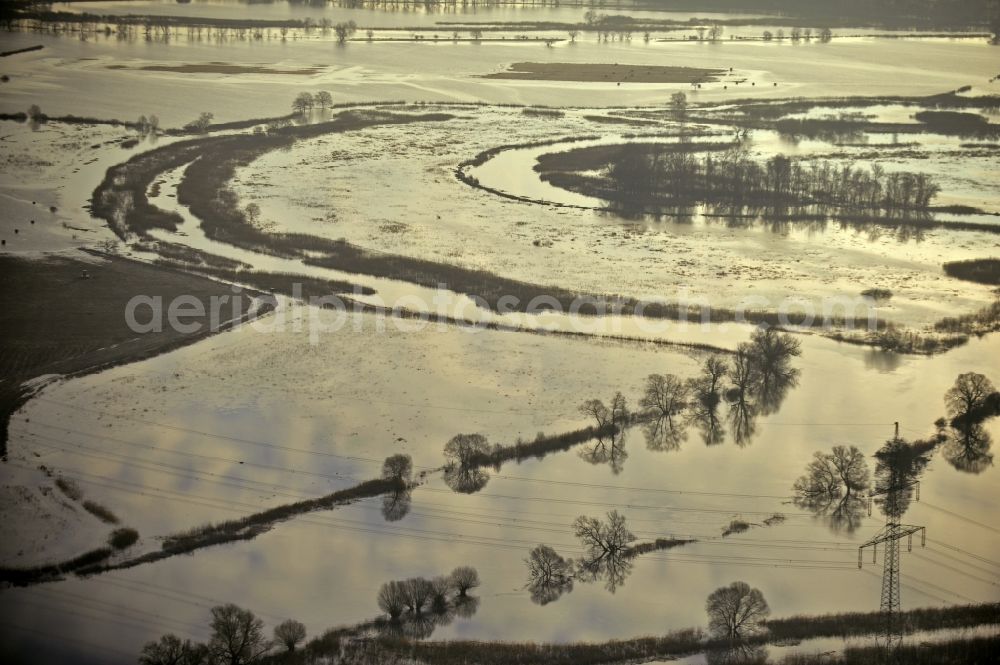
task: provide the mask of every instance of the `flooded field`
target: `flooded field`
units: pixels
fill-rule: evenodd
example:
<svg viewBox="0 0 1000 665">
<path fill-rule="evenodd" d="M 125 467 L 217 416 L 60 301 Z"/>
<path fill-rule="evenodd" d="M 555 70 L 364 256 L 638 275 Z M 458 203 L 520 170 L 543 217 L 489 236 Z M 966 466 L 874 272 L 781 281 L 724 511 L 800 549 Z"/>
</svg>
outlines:
<svg viewBox="0 0 1000 665">
<path fill-rule="evenodd" d="M 782 663 L 787 656 L 867 663 L 873 648 L 996 655 L 1000 622 L 1000 495 L 991 445 L 1000 435 L 1000 169 L 1000 70 L 988 23 L 937 26 L 762 13 L 753 1 L 737 13 L 537 4 L 148 1 L 55 2 L 5 23 L 0 71 L 1 409 L 0 661 L 22 663 L 162 663 L 152 644 L 169 632 L 186 641 L 192 662 L 288 663 Z M 761 620 L 722 631 L 706 601 L 739 580 L 767 600 Z M 265 625 L 253 648 L 224 656 L 217 613 L 228 602 L 252 611 Z M 892 556 L 885 533 L 900 533 L 897 606 L 879 606 Z M 287 655 L 274 628 L 289 618 L 301 622 L 308 639 Z M 51 323 L 70 296 L 64 329 Z M 476 583 L 461 583 L 464 566 L 476 568 Z"/>
</svg>

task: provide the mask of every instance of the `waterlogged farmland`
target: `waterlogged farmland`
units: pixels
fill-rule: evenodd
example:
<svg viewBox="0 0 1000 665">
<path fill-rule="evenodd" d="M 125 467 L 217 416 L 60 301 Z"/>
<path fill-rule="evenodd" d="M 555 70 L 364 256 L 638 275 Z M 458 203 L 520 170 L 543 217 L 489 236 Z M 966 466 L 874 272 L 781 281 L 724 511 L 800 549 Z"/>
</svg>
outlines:
<svg viewBox="0 0 1000 665">
<path fill-rule="evenodd" d="M 194 662 L 423 663 L 813 662 L 868 663 L 891 652 L 932 662 L 989 662 L 998 652 L 1000 545 L 993 443 L 1000 435 L 1000 277 L 1000 78 L 990 16 L 934 10 L 888 17 L 852 5 L 835 18 L 814 7 L 770 14 L 753 2 L 707 6 L 616 5 L 192 2 L 73 2 L 5 9 L 0 64 L 1 301 L 0 654 L 5 662 L 163 663 L 174 650 Z M 884 572 L 894 564 L 886 532 L 899 533 L 899 607 L 880 607 Z M 225 648 L 227 624 L 252 635 L 235 656 Z M 747 609 L 741 624 L 723 611 L 733 593 Z"/>
</svg>

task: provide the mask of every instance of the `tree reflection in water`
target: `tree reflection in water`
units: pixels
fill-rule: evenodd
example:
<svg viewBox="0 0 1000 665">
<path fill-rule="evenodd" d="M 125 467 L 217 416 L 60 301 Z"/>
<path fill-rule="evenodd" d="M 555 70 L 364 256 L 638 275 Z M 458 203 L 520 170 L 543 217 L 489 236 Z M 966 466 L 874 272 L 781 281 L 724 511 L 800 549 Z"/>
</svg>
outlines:
<svg viewBox="0 0 1000 665">
<path fill-rule="evenodd" d="M 652 451 L 663 452 L 678 451 L 682 442 L 687 441 L 687 432 L 685 428 L 673 420 L 666 417 L 660 417 L 642 424 L 643 430 L 646 441 L 647 448 Z"/>
<path fill-rule="evenodd" d="M 958 471 L 975 474 L 981 473 L 993 464 L 993 455 L 990 451 L 992 444 L 992 438 L 982 425 L 978 424 L 966 425 L 959 428 L 952 428 L 942 450 L 943 457 Z"/>
<path fill-rule="evenodd" d="M 467 619 L 473 617 L 478 610 L 481 598 L 466 595 L 457 597 L 448 603 L 434 606 L 430 609 L 420 613 L 408 612 L 395 619 L 382 618 L 374 622 L 374 630 L 380 637 L 414 640 L 428 639 L 437 627 L 446 626 L 453 622 L 456 617 Z"/>
<path fill-rule="evenodd" d="M 483 489 L 487 484 L 489 480 L 489 474 L 481 468 L 475 467 L 469 467 L 457 465 L 446 468 L 442 477 L 449 488 L 456 492 L 468 494 L 473 494 Z"/>
<path fill-rule="evenodd" d="M 875 501 L 883 515 L 895 521 L 899 520 L 908 509 L 915 494 L 915 484 L 930 461 L 930 454 L 936 445 L 936 441 L 917 441 L 911 444 L 899 438 L 888 441 L 875 455 L 877 461 L 875 473 Z"/>
<path fill-rule="evenodd" d="M 623 469 L 624 462 L 628 456 L 625 446 L 626 429 L 623 427 L 618 433 L 604 436 L 598 436 L 594 442 L 585 446 L 580 452 L 580 457 L 589 463 L 596 465 L 607 464 L 615 475 L 619 474 Z"/>
<path fill-rule="evenodd" d="M 768 661 L 768 651 L 764 645 L 734 642 L 724 649 L 717 649 L 706 652 L 706 665 L 765 665 Z"/>
<path fill-rule="evenodd" d="M 412 488 L 408 487 L 404 490 L 399 490 L 383 496 L 381 512 L 384 519 L 389 522 L 394 522 L 402 519 L 408 514 L 411 504 L 412 492 Z"/>
</svg>

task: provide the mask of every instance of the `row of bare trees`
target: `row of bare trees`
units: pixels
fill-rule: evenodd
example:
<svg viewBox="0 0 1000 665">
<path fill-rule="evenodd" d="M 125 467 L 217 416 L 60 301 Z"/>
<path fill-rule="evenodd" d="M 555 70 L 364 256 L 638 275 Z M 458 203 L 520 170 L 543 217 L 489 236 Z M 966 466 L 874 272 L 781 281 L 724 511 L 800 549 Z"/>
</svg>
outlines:
<svg viewBox="0 0 1000 665">
<path fill-rule="evenodd" d="M 292 103 L 293 112 L 297 114 L 302 115 L 315 108 L 326 108 L 333 105 L 333 99 L 331 94 L 326 91 L 321 91 L 314 94 L 307 92 L 302 92 L 297 95 Z"/>
<path fill-rule="evenodd" d="M 706 358 L 699 376 L 684 380 L 672 374 L 652 374 L 647 379 L 644 393 L 639 401 L 641 411 L 634 416 L 630 415 L 625 399 L 618 392 L 609 408 L 599 400 L 589 400 L 579 407 L 582 413 L 595 419 L 599 426 L 613 425 L 620 432 L 624 424 L 640 422 L 644 425 L 648 447 L 658 450 L 675 450 L 684 438 L 686 427 L 693 424 L 700 428 L 706 444 L 712 445 L 721 442 L 725 434 L 718 411 L 721 403 L 726 402 L 735 440 L 738 445 L 748 444 L 755 431 L 756 417 L 776 412 L 787 392 L 797 382 L 798 370 L 791 366 L 791 360 L 801 354 L 800 343 L 790 335 L 781 333 L 772 328 L 760 328 L 753 333 L 749 342 L 740 344 L 730 360 L 719 354 Z"/>
<path fill-rule="evenodd" d="M 426 609 L 436 613 L 444 613 L 453 599 L 453 595 L 460 599 L 468 597 L 468 591 L 480 585 L 479 575 L 475 568 L 464 566 L 456 568 L 449 576 L 438 576 L 429 580 L 421 577 L 391 581 L 383 584 L 378 593 L 377 600 L 379 608 L 393 621 L 399 620 L 407 612 L 414 616 L 422 615 Z"/>
</svg>

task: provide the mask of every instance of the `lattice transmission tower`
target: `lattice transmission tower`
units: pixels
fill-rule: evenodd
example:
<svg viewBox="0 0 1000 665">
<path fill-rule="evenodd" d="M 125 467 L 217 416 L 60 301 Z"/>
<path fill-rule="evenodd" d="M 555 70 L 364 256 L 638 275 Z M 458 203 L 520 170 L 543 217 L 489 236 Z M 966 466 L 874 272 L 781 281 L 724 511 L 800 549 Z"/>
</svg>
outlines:
<svg viewBox="0 0 1000 665">
<path fill-rule="evenodd" d="M 919 501 L 919 483 L 901 477 L 892 468 L 886 488 L 869 493 L 869 515 L 872 497 L 885 495 L 884 509 L 886 516 L 886 525 L 874 536 L 859 547 L 858 568 L 863 566 L 863 551 L 867 546 L 872 548 L 873 563 L 876 563 L 878 544 L 885 544 L 880 608 L 881 624 L 879 643 L 884 650 L 887 661 L 893 661 L 902 640 L 902 626 L 899 619 L 900 605 L 900 541 L 906 537 L 908 551 L 912 550 L 913 533 L 921 532 L 921 548 L 926 544 L 926 531 L 924 526 L 901 524 L 899 520 L 903 511 L 902 498 L 904 493 L 916 487 L 916 500 Z M 898 422 L 894 441 L 898 441 Z"/>
</svg>

